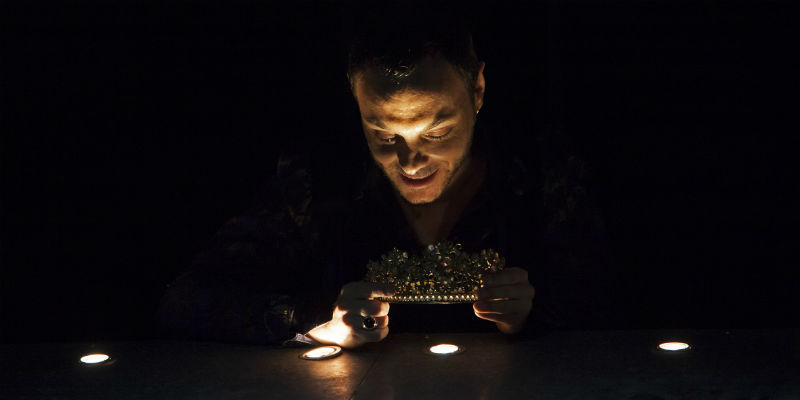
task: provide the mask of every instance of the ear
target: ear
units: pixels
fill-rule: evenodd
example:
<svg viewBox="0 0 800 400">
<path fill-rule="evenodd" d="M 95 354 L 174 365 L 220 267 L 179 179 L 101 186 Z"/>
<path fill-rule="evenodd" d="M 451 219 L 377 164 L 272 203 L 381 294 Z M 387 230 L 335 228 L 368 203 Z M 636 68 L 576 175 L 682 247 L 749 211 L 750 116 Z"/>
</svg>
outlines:
<svg viewBox="0 0 800 400">
<path fill-rule="evenodd" d="M 481 61 L 479 65 L 479 69 L 476 77 L 476 81 L 473 93 L 473 102 L 475 106 L 475 111 L 476 113 L 480 110 L 483 105 L 483 101 L 485 90 L 485 80 L 483 72 L 485 67 L 485 62 Z"/>
</svg>

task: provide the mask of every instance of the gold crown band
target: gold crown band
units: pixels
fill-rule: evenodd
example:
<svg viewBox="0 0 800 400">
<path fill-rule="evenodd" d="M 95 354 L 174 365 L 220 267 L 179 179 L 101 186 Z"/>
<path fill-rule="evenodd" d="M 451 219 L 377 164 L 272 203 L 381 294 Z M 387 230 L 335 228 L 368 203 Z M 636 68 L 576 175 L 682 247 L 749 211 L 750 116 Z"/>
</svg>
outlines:
<svg viewBox="0 0 800 400">
<path fill-rule="evenodd" d="M 395 303 L 435 304 L 465 303 L 477 301 L 477 290 L 483 285 L 483 274 L 503 270 L 504 261 L 495 250 L 486 249 L 474 254 L 463 252 L 460 243 L 443 242 L 425 247 L 420 256 L 410 255 L 395 248 L 382 255 L 380 261 L 369 261 L 365 281 L 393 285 L 396 290 L 394 296 L 378 297 L 377 300 Z"/>
</svg>

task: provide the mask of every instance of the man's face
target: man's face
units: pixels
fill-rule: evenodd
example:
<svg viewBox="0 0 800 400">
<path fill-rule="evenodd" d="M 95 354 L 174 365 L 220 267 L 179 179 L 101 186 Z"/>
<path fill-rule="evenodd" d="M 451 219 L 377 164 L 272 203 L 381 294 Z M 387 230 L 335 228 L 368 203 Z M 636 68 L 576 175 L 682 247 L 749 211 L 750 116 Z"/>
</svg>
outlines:
<svg viewBox="0 0 800 400">
<path fill-rule="evenodd" d="M 469 160 L 476 112 L 482 104 L 484 88 L 482 65 L 474 93 L 469 93 L 463 81 L 449 63 L 439 58 L 430 58 L 420 62 L 414 74 L 414 84 L 397 91 L 386 90 L 385 78 L 371 71 L 359 74 L 354 81 L 354 91 L 359 106 L 364 132 L 371 154 L 400 195 L 412 204 L 423 204 L 433 202 L 460 180 Z"/>
</svg>

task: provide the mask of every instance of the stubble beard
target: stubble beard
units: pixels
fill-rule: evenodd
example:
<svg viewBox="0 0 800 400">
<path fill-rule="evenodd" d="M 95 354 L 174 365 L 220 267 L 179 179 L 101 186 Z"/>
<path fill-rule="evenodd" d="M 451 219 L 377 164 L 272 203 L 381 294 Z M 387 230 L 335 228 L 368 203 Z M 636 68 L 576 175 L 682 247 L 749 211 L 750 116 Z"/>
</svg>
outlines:
<svg viewBox="0 0 800 400">
<path fill-rule="evenodd" d="M 410 201 L 404 194 L 400 187 L 402 183 L 397 181 L 401 173 L 399 164 L 397 162 L 392 166 L 391 171 L 387 171 L 383 166 L 379 164 L 380 169 L 390 182 L 399 198 L 408 205 L 416 206 L 421 205 L 431 204 L 444 199 L 449 195 L 455 179 L 460 177 L 459 175 L 465 167 L 469 165 L 472 150 L 473 138 L 471 133 L 470 140 L 465 151 L 457 161 L 454 167 L 446 177 L 441 187 L 441 191 L 432 199 L 415 202 Z M 389 175 L 391 172 L 392 176 Z"/>
</svg>

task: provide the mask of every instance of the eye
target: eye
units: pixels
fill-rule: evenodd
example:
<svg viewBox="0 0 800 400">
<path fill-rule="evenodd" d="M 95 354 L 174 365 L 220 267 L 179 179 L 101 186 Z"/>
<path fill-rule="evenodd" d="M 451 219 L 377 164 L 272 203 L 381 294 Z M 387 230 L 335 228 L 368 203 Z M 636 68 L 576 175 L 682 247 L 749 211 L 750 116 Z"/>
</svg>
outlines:
<svg viewBox="0 0 800 400">
<path fill-rule="evenodd" d="M 437 130 L 431 131 L 429 132 L 424 135 L 427 139 L 434 140 L 441 140 L 451 133 L 451 129 L 439 129 L 441 130 Z"/>
<path fill-rule="evenodd" d="M 394 144 L 396 140 L 396 135 L 390 134 L 385 132 L 377 131 L 373 131 L 374 134 L 377 139 L 382 142 L 388 144 Z"/>
</svg>

